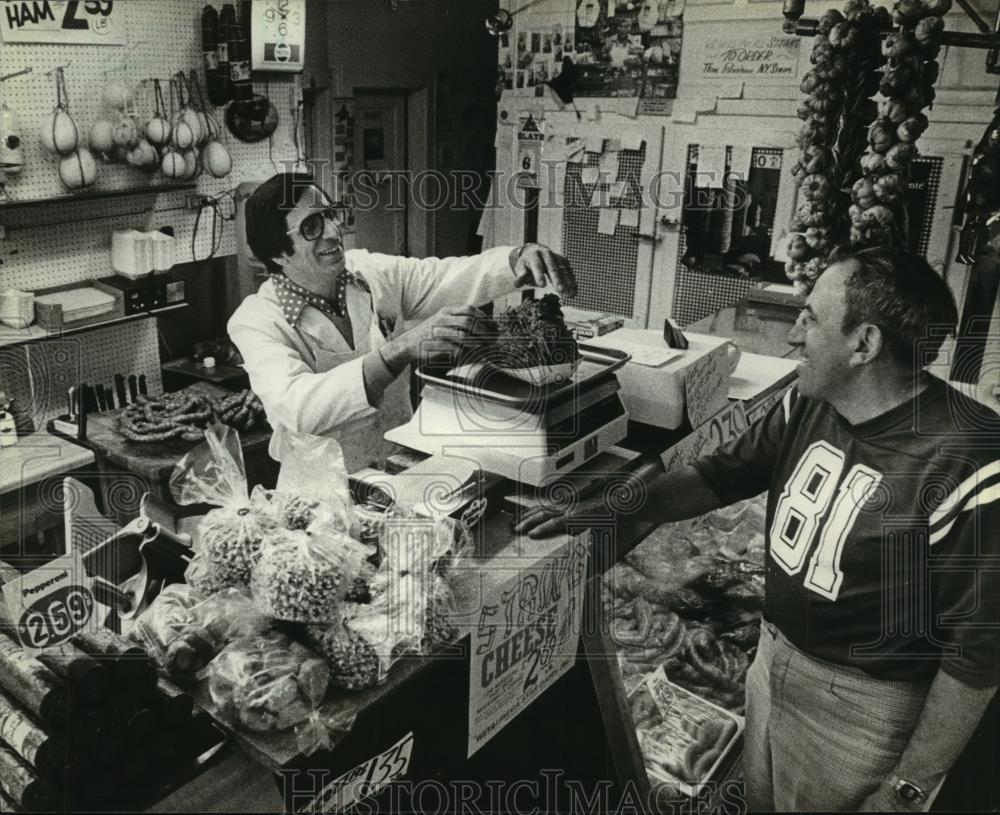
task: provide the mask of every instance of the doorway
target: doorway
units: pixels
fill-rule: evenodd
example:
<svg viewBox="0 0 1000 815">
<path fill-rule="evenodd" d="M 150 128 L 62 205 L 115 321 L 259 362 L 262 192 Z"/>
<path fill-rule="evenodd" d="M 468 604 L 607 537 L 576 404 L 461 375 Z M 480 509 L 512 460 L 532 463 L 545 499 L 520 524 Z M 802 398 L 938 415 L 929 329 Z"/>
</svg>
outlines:
<svg viewBox="0 0 1000 815">
<path fill-rule="evenodd" d="M 400 90 L 356 90 L 355 99 L 355 144 L 357 148 L 355 182 L 355 245 L 371 251 L 393 255 L 408 255 L 411 249 L 408 232 L 408 188 L 406 175 L 410 167 L 408 144 L 408 93 Z"/>
</svg>

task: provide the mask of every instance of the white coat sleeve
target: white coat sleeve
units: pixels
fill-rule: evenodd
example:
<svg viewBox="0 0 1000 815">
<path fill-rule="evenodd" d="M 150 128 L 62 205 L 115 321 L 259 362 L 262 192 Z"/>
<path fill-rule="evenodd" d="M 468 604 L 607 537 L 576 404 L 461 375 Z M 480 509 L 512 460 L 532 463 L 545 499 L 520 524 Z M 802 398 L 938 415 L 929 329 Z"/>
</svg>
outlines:
<svg viewBox="0 0 1000 815">
<path fill-rule="evenodd" d="M 516 290 L 515 278 L 509 263 L 511 247 L 495 247 L 478 255 L 464 257 L 416 259 L 358 251 L 355 260 L 356 268 L 364 277 L 380 310 L 386 305 L 397 316 L 406 321 L 425 319 L 446 306 L 481 306 Z"/>
<path fill-rule="evenodd" d="M 290 339 L 282 334 L 283 327 L 271 320 L 234 319 L 228 325 L 229 335 L 243 357 L 252 390 L 258 395 L 272 424 L 293 431 L 322 435 L 372 411 L 367 399 L 362 370 L 363 357 L 346 362 L 326 372 L 315 373 L 302 357 Z"/>
</svg>

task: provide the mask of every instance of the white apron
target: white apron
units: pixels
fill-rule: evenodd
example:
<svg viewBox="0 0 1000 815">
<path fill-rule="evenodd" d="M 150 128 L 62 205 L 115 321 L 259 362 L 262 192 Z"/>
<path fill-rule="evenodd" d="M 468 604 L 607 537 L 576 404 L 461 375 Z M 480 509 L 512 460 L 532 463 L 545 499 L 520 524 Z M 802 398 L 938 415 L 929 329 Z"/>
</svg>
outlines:
<svg viewBox="0 0 1000 815">
<path fill-rule="evenodd" d="M 407 367 L 384 391 L 382 400 L 378 408 L 370 408 L 366 413 L 331 430 L 323 435 L 337 440 L 343 450 L 346 468 L 348 473 L 383 462 L 386 456 L 399 448 L 384 438 L 384 433 L 407 422 L 413 416 L 410 404 L 409 371 Z M 328 337 L 331 329 L 344 349 L 332 349 L 300 323 L 299 331 L 312 355 L 302 357 L 315 373 L 324 373 L 377 349 L 393 336 L 394 331 L 385 336 L 373 309 L 372 297 L 369 293 L 355 286 L 349 286 L 347 292 L 348 309 L 351 319 L 354 349 L 350 350 L 338 328 L 323 315 L 322 319 L 328 322 L 323 331 Z M 281 457 L 281 429 L 276 429 L 269 449 L 270 455 L 278 461 Z"/>
</svg>

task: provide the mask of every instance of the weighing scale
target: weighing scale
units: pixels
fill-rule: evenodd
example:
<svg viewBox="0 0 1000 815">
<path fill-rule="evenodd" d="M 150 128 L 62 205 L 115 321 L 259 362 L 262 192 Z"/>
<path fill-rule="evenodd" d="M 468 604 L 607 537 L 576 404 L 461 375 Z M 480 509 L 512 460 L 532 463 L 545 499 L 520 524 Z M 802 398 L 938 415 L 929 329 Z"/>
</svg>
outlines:
<svg viewBox="0 0 1000 815">
<path fill-rule="evenodd" d="M 579 345 L 581 357 L 577 370 L 568 378 L 545 385 L 521 381 L 482 361 L 456 367 L 450 364 L 424 366 L 416 372 L 424 384 L 420 402 L 410 422 L 384 434 L 389 441 L 432 455 L 449 453 L 476 461 L 481 468 L 524 484 L 538 486 L 563 473 L 570 472 L 622 440 L 627 434 L 628 414 L 619 395 L 620 385 L 615 374 L 630 358 L 621 351 Z"/>
</svg>

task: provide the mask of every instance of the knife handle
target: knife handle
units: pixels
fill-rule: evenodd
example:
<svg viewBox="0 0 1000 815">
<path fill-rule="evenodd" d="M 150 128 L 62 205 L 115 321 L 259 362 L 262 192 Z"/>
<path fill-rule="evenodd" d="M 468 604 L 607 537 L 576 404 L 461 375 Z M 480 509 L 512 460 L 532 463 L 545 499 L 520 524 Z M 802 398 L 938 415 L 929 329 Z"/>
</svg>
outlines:
<svg viewBox="0 0 1000 815">
<path fill-rule="evenodd" d="M 114 376 L 114 385 L 117 393 L 120 406 L 124 406 L 128 403 L 126 389 L 125 379 L 123 375 L 117 372 Z"/>
<path fill-rule="evenodd" d="M 148 387 L 146 378 L 145 374 L 140 374 L 138 378 L 138 391 L 141 396 L 148 396 Z"/>
<path fill-rule="evenodd" d="M 133 403 L 138 399 L 138 393 L 137 378 L 135 374 L 130 374 L 127 380 L 130 399 Z"/>
<path fill-rule="evenodd" d="M 78 419 L 78 439 L 82 440 L 86 440 L 87 436 L 87 423 L 88 413 L 91 412 L 91 402 L 93 398 L 89 385 L 84 383 L 80 385 L 79 391 L 80 395 Z"/>
</svg>

